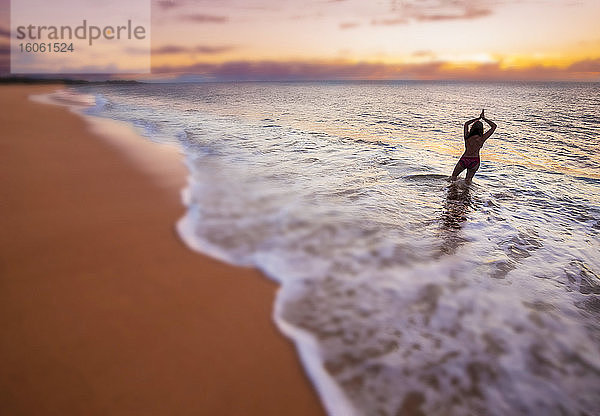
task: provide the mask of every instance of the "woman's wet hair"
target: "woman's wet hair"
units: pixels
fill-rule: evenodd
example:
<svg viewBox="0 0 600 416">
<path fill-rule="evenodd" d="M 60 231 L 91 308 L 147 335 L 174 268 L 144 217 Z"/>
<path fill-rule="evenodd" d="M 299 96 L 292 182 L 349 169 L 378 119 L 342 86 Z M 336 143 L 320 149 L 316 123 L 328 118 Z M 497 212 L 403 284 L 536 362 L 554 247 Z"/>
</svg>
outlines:
<svg viewBox="0 0 600 416">
<path fill-rule="evenodd" d="M 484 131 L 482 122 L 478 120 L 479 121 L 474 122 L 467 136 L 467 138 L 475 135 L 482 136 L 483 136 Z"/>
</svg>

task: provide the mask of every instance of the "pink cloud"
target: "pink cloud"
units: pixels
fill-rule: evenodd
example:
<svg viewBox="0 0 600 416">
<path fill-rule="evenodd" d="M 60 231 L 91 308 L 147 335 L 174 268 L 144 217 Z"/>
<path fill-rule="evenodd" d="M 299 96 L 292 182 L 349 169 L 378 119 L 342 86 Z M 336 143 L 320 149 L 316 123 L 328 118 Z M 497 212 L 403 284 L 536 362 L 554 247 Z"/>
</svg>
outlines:
<svg viewBox="0 0 600 416">
<path fill-rule="evenodd" d="M 203 14 L 191 14 L 189 15 L 181 15 L 181 19 L 188 21 L 191 21 L 197 23 L 213 23 L 220 24 L 225 23 L 230 19 L 226 16 L 215 15 Z"/>
<path fill-rule="evenodd" d="M 153 73 L 178 73 L 197 74 L 216 79 L 257 80 L 316 80 L 339 79 L 373 79 L 386 78 L 397 75 L 415 75 L 433 73 L 443 63 L 430 63 L 419 65 L 388 65 L 380 63 L 358 63 L 298 61 L 279 62 L 275 61 L 232 61 L 219 64 L 200 63 L 181 67 L 165 66 L 153 68 Z"/>
<path fill-rule="evenodd" d="M 189 53 L 212 54 L 217 54 L 229 51 L 235 49 L 235 47 L 227 45 L 216 46 L 200 45 L 189 47 L 174 45 L 166 45 L 153 49 L 152 52 L 154 54 L 172 54 Z"/>
<path fill-rule="evenodd" d="M 465 9 L 456 13 L 445 13 L 447 14 L 439 13 L 429 14 L 425 13 L 416 15 L 415 18 L 420 21 L 436 21 L 451 20 L 472 19 L 481 18 L 492 14 L 491 10 L 487 9 L 479 8 L 465 8 Z"/>
<path fill-rule="evenodd" d="M 465 20 L 481 18 L 492 14 L 492 3 L 488 0 L 433 0 L 429 1 L 415 0 L 404 0 L 400 2 L 393 0 L 391 9 L 393 14 L 398 16 L 399 22 L 396 24 L 405 23 L 400 20 L 412 19 L 423 22 L 432 21 Z"/>
<path fill-rule="evenodd" d="M 591 72 L 600 73 L 600 58 L 595 59 L 588 59 L 576 62 L 569 66 L 569 71 L 580 72 Z"/>
</svg>

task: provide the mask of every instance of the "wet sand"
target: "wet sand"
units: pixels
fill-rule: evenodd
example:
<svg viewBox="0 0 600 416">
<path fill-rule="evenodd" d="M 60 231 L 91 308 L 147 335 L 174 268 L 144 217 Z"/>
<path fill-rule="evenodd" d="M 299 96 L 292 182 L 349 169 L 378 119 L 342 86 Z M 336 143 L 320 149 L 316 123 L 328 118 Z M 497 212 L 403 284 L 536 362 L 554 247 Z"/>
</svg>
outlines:
<svg viewBox="0 0 600 416">
<path fill-rule="evenodd" d="M 27 95 L 52 91 L 59 86 L 0 86 L 1 109 L 0 164 L 2 197 L 0 201 L 0 347 L 0 413 L 31 415 L 107 414 L 116 415 L 319 415 L 324 413 L 316 395 L 297 358 L 293 345 L 279 333 L 271 319 L 273 300 L 278 287 L 255 270 L 233 267 L 188 250 L 177 237 L 173 226 L 184 210 L 179 196 L 186 172 L 178 156 L 159 156 L 153 144 L 133 139 L 125 146 L 98 136 L 85 120 L 61 107 L 32 102 Z"/>
</svg>

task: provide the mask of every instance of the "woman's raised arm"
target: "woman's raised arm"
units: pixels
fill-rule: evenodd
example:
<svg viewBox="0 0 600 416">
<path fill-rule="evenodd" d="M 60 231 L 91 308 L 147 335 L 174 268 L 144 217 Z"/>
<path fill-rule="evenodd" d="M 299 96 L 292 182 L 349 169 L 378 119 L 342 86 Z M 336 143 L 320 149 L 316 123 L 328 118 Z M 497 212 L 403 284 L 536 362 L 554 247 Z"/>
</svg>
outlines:
<svg viewBox="0 0 600 416">
<path fill-rule="evenodd" d="M 482 113 L 482 120 L 486 122 L 490 127 L 490 129 L 486 132 L 484 133 L 483 137 L 484 141 L 488 139 L 494 132 L 496 129 L 497 125 L 492 121 L 487 119 L 484 115 L 483 110 Z"/>
<path fill-rule="evenodd" d="M 475 118 L 470 120 L 466 122 L 465 121 L 464 128 L 464 137 L 466 140 L 469 130 L 469 125 L 473 123 L 479 119 L 480 118 Z"/>
</svg>

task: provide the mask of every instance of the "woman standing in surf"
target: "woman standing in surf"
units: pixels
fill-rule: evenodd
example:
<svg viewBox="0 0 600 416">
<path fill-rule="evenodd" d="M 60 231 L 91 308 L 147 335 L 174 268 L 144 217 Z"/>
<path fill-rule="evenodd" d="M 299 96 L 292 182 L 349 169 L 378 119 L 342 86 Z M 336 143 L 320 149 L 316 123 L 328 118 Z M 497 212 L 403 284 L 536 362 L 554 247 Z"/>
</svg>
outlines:
<svg viewBox="0 0 600 416">
<path fill-rule="evenodd" d="M 456 165 L 452 174 L 451 179 L 456 180 L 458 175 L 467 168 L 466 182 L 470 182 L 478 169 L 480 165 L 480 157 L 479 152 L 484 143 L 493 133 L 498 125 L 485 117 L 483 109 L 479 117 L 468 121 L 464 125 L 464 129 L 465 151 Z M 480 119 L 486 122 L 491 127 L 488 131 L 484 133 L 483 124 Z M 469 124 L 473 124 L 472 125 L 469 131 Z"/>
</svg>

